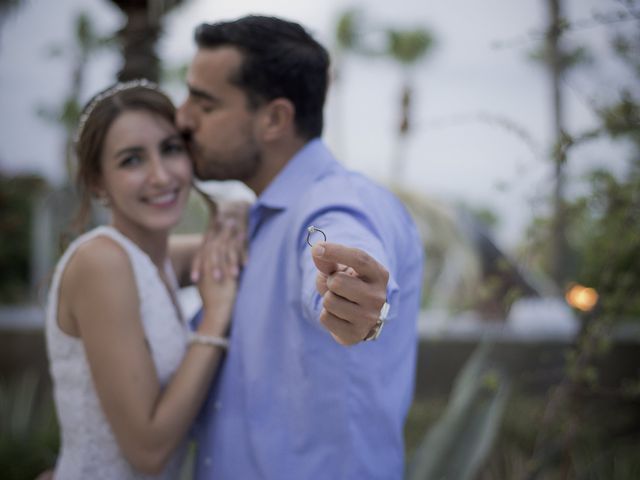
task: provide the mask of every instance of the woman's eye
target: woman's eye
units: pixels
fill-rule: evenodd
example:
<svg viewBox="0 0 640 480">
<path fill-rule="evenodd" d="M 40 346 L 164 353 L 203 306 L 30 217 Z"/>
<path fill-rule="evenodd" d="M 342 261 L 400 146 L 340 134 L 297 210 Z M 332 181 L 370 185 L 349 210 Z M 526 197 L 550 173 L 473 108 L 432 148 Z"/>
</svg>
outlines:
<svg viewBox="0 0 640 480">
<path fill-rule="evenodd" d="M 120 165 L 122 167 L 132 167 L 137 165 L 141 163 L 142 162 L 142 158 L 138 155 L 131 155 L 126 157 L 121 160 Z"/>
<path fill-rule="evenodd" d="M 171 154 L 182 153 L 186 150 L 183 144 L 179 142 L 171 142 L 173 143 L 166 144 L 163 149 L 163 153 L 167 154 Z"/>
</svg>

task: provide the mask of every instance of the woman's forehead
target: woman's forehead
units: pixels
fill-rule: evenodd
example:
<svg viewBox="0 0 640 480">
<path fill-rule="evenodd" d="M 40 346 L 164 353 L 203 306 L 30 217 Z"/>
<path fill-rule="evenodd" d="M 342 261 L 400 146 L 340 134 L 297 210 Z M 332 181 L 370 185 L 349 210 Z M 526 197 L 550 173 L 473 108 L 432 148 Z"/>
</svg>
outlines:
<svg viewBox="0 0 640 480">
<path fill-rule="evenodd" d="M 119 115 L 112 123 L 107 134 L 105 141 L 105 147 L 115 144 L 125 143 L 133 141 L 141 141 L 158 140 L 177 133 L 177 128 L 173 122 L 161 115 L 157 113 L 144 110 L 126 110 Z"/>
</svg>

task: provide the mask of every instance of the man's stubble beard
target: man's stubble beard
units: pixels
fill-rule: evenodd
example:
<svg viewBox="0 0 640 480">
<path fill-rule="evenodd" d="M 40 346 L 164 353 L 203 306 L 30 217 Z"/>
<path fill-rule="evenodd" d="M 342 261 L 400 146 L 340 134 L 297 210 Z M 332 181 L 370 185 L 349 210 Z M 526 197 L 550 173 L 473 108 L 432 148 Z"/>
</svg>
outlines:
<svg viewBox="0 0 640 480">
<path fill-rule="evenodd" d="M 255 177 L 262 164 L 262 155 L 255 142 L 249 142 L 245 147 L 235 152 L 223 155 L 218 153 L 208 152 L 195 145 L 190 145 L 191 154 L 194 161 L 194 172 L 197 178 L 201 180 L 237 180 L 245 183 Z"/>
</svg>

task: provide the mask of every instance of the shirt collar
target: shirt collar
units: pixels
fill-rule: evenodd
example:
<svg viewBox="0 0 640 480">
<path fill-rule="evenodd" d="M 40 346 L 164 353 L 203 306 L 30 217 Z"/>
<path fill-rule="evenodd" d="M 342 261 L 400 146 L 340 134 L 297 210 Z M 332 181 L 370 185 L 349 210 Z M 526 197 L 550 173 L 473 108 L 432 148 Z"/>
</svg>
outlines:
<svg viewBox="0 0 640 480">
<path fill-rule="evenodd" d="M 256 206 L 261 206 L 270 209 L 283 210 L 290 206 L 294 205 L 315 180 L 327 172 L 337 163 L 331 153 L 319 137 L 310 141 L 297 152 L 277 175 L 257 199 Z"/>
</svg>

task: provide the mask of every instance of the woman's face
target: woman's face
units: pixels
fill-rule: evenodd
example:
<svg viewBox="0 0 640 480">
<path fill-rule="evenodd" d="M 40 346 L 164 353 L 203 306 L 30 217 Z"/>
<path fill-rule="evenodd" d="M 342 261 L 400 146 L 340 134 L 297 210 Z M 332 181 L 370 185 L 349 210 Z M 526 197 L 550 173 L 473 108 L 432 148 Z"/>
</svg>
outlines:
<svg viewBox="0 0 640 480">
<path fill-rule="evenodd" d="M 133 237 L 139 234 L 145 234 L 156 231 L 166 233 L 179 222 L 188 198 L 192 176 L 192 166 L 182 138 L 175 126 L 163 117 L 145 110 L 128 110 L 119 115 L 111 125 L 106 135 L 101 158 L 102 173 L 98 189 L 99 194 L 106 196 L 112 212 L 112 222 L 120 231 Z"/>
</svg>

